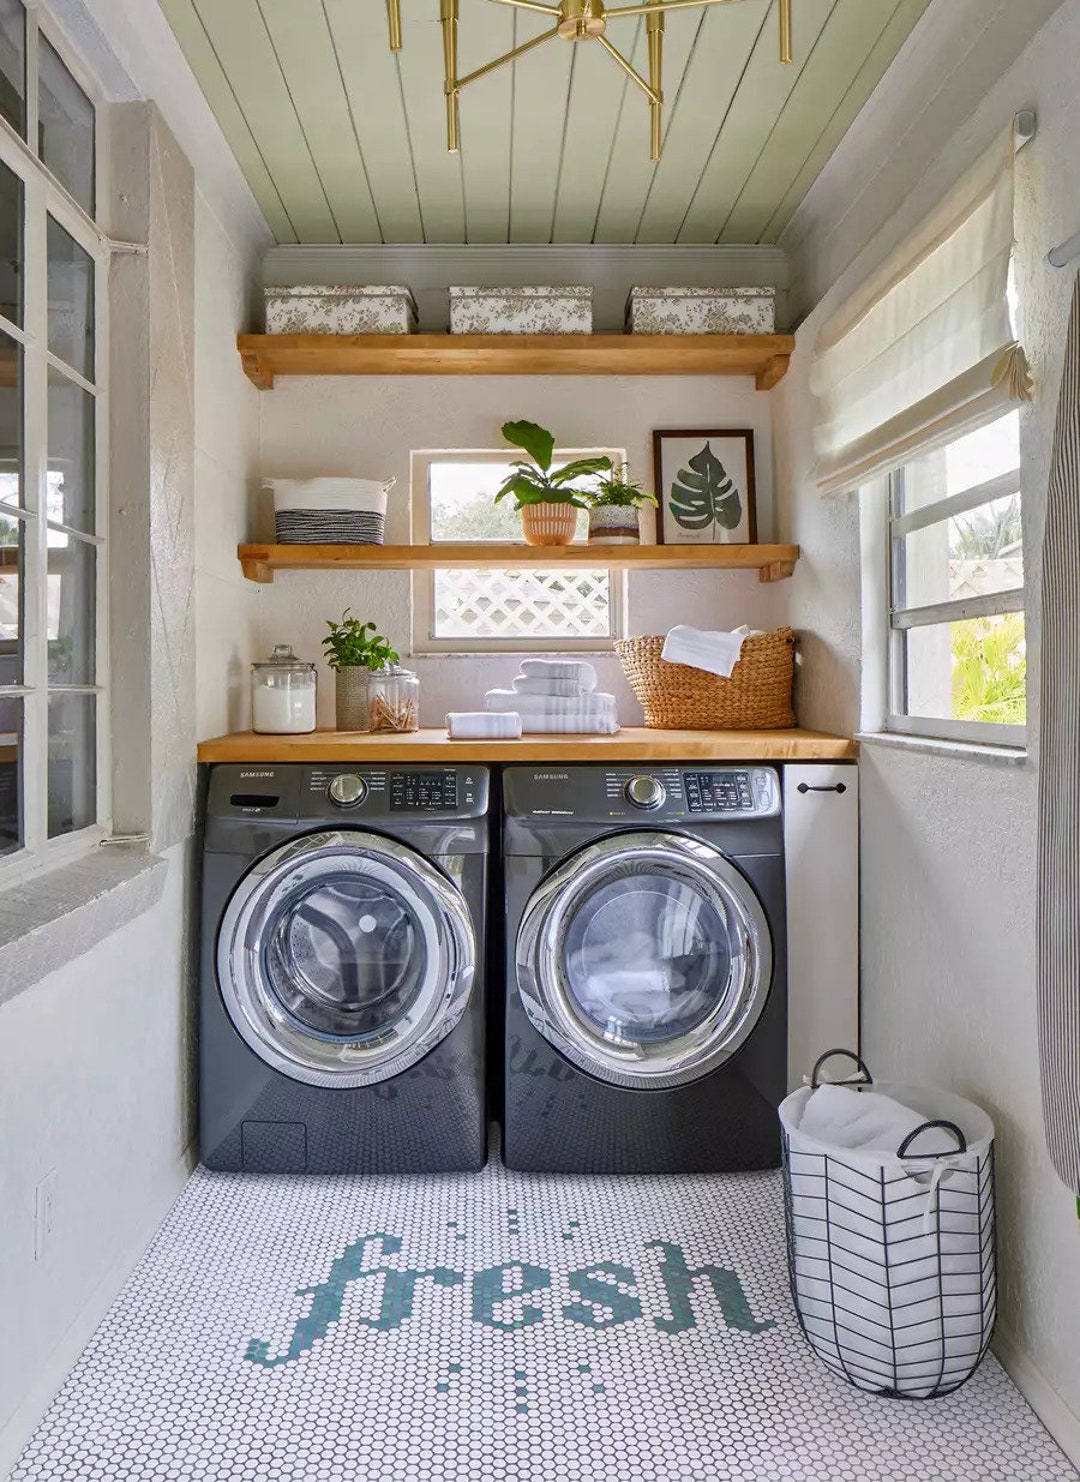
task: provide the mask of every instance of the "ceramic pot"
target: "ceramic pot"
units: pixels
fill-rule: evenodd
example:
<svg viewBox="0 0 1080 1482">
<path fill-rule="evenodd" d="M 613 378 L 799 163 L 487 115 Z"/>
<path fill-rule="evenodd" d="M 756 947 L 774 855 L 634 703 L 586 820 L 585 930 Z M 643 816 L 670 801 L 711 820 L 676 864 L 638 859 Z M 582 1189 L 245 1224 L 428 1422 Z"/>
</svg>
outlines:
<svg viewBox="0 0 1080 1482">
<path fill-rule="evenodd" d="M 522 529 L 525 542 L 531 545 L 563 546 L 572 544 L 576 530 L 578 510 L 576 506 L 566 503 L 544 503 L 523 506 L 521 510 Z"/>
<path fill-rule="evenodd" d="M 636 506 L 602 505 L 589 508 L 588 542 L 592 545 L 635 545 L 640 543 L 639 511 Z"/>
<path fill-rule="evenodd" d="M 338 731 L 365 732 L 369 731 L 369 671 L 362 667 L 346 667 L 335 670 L 335 724 Z"/>
</svg>

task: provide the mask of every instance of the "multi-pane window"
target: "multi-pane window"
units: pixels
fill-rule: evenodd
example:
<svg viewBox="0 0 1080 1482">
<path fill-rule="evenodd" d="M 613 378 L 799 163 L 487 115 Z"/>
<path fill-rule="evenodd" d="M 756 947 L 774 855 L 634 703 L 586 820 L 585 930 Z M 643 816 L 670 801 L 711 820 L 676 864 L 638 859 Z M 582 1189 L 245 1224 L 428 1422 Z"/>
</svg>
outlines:
<svg viewBox="0 0 1080 1482">
<path fill-rule="evenodd" d="M 414 574 L 413 650 L 421 652 L 603 649 L 623 632 L 624 584 L 619 574 L 599 564 L 595 567 L 494 569 L 489 567 L 446 569 Z M 497 506 L 492 499 L 511 469 L 511 454 L 486 452 L 414 453 L 412 463 L 413 539 L 420 543 L 522 543 L 521 523 L 509 497 Z M 622 451 L 594 449 L 555 453 L 556 463 L 605 452 L 618 465 L 626 459 Z M 577 539 L 586 536 L 587 516 L 581 510 Z"/>
<path fill-rule="evenodd" d="M 1018 412 L 1013 412 L 910 462 L 890 477 L 891 608 L 889 729 L 950 739 L 1008 743 L 1024 741 L 1026 712 L 1026 661 L 1022 524 Z"/>
<path fill-rule="evenodd" d="M 104 712 L 105 524 L 100 474 L 104 439 L 103 336 L 104 247 L 95 225 L 95 107 L 39 24 L 36 10 L 27 11 L 15 0 L 0 0 L 0 852 L 5 865 L 43 862 L 97 837 L 107 815 L 102 758 Z"/>
</svg>

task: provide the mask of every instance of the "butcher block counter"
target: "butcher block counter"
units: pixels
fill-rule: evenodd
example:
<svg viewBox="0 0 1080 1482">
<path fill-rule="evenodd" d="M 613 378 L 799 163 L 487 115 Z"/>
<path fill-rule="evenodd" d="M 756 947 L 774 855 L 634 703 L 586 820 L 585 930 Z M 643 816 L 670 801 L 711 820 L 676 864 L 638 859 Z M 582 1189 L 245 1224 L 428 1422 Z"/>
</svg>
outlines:
<svg viewBox="0 0 1080 1482">
<path fill-rule="evenodd" d="M 805 762 L 851 760 L 858 756 L 857 744 L 849 738 L 806 730 L 743 731 L 656 730 L 629 727 L 614 735 L 527 735 L 517 740 L 450 740 L 444 728 L 427 728 L 407 734 L 382 733 L 374 734 L 320 730 L 304 735 L 274 735 L 238 732 L 199 743 L 198 760 L 204 763 L 456 763 L 572 762 L 743 761 Z"/>
</svg>

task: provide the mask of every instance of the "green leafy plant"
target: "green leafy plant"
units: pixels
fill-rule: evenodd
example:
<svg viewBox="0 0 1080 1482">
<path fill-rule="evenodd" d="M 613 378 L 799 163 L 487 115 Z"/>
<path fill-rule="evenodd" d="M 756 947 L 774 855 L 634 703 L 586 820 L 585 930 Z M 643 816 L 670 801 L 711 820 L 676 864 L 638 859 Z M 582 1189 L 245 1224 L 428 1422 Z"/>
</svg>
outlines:
<svg viewBox="0 0 1080 1482">
<path fill-rule="evenodd" d="M 627 464 L 613 466 L 610 473 L 599 477 L 589 490 L 584 493 L 590 507 L 620 507 L 635 508 L 646 502 L 656 505 L 657 501 L 654 495 L 644 490 L 640 483 L 630 479 Z"/>
<path fill-rule="evenodd" d="M 556 469 L 552 469 L 555 441 L 553 434 L 533 423 L 526 421 L 509 421 L 502 426 L 503 437 L 513 446 L 523 449 L 529 460 L 513 460 L 513 472 L 503 482 L 495 496 L 495 504 L 512 495 L 515 509 L 543 503 L 569 504 L 579 508 L 588 508 L 587 500 L 581 497 L 580 480 L 594 475 L 612 472 L 612 460 L 607 456 L 596 456 L 574 460 Z"/>
<path fill-rule="evenodd" d="M 670 508 L 675 521 L 686 530 L 703 530 L 713 523 L 728 531 L 737 529 L 743 518 L 743 501 L 739 489 L 707 441 L 701 451 L 689 458 L 687 467 L 680 469 L 671 488 Z"/>
<path fill-rule="evenodd" d="M 328 665 L 335 670 L 347 668 L 363 668 L 374 671 L 398 661 L 399 657 L 386 638 L 378 634 L 375 623 L 363 623 L 350 615 L 350 609 L 345 609 L 339 622 L 327 621 L 329 632 L 322 643 Z"/>
<path fill-rule="evenodd" d="M 1024 724 L 1026 716 L 1026 647 L 1024 617 L 1020 612 L 995 618 L 970 620 L 954 625 L 952 637 L 952 697 L 954 718 L 1002 724 Z"/>
</svg>

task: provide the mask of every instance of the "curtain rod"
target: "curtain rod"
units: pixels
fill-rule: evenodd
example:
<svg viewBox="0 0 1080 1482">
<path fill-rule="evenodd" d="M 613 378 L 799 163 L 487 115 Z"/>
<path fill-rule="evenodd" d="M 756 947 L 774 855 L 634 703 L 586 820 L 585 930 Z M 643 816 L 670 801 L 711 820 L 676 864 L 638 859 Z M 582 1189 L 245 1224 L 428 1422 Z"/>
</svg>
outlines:
<svg viewBox="0 0 1080 1482">
<path fill-rule="evenodd" d="M 1054 268 L 1064 268 L 1075 259 L 1080 256 L 1080 233 L 1078 233 L 1052 250 L 1047 254 L 1047 260 Z"/>
</svg>

